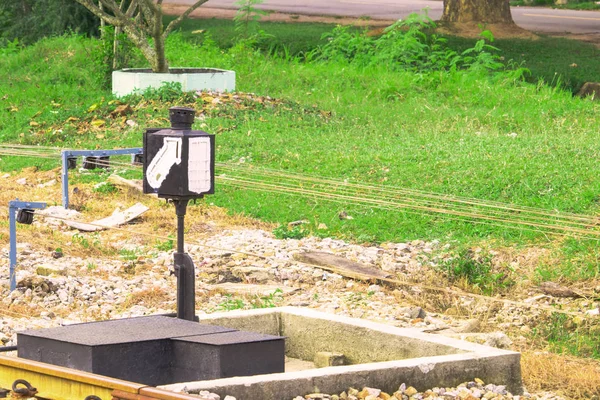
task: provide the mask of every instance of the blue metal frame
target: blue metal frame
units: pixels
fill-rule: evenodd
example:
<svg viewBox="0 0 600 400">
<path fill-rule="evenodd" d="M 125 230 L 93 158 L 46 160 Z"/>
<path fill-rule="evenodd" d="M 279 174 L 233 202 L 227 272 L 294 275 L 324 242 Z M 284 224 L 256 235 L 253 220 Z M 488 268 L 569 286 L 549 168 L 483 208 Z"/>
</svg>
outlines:
<svg viewBox="0 0 600 400">
<path fill-rule="evenodd" d="M 126 148 L 128 149 L 106 150 L 63 150 L 61 154 L 62 162 L 62 205 L 66 210 L 69 206 L 68 181 L 68 158 L 82 156 L 86 157 L 89 156 L 96 157 L 116 155 L 124 155 L 131 154 L 133 156 L 137 154 L 143 154 L 143 148 Z"/>
<path fill-rule="evenodd" d="M 10 250 L 9 249 L 10 270 L 9 276 L 10 282 L 10 291 L 13 291 L 16 287 L 16 280 L 15 269 L 17 261 L 17 251 L 16 228 L 16 213 L 21 209 L 42 209 L 46 208 L 46 203 L 40 202 L 24 202 L 17 199 L 9 202 L 9 232 Z"/>
</svg>

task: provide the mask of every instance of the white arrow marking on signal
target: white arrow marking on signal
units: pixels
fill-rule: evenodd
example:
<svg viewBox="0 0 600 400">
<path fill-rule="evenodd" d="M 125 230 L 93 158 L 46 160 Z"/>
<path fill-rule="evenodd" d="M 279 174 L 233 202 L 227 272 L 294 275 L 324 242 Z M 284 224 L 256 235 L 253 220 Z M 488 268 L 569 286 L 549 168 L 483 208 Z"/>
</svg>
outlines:
<svg viewBox="0 0 600 400">
<path fill-rule="evenodd" d="M 147 170 L 146 177 L 149 185 L 154 189 L 158 189 L 166 178 L 172 166 L 176 164 L 179 165 L 181 162 L 181 145 L 182 141 L 181 138 L 165 138 L 163 146 L 160 149 L 150 163 Z"/>
</svg>

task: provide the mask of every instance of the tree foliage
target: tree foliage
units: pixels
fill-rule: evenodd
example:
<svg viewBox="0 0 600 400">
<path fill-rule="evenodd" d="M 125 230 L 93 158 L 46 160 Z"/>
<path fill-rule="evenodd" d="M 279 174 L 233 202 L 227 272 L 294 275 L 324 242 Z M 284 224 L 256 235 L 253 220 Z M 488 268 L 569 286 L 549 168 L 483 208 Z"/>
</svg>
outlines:
<svg viewBox="0 0 600 400">
<path fill-rule="evenodd" d="M 75 0 L 105 22 L 123 31 L 129 39 L 142 53 L 154 72 L 168 72 L 169 68 L 165 55 L 165 39 L 184 18 L 208 0 L 198 0 L 182 14 L 165 27 L 163 25 L 162 0 Z"/>
<path fill-rule="evenodd" d="M 85 8 L 71 0 L 0 0 L 0 41 L 17 41 L 22 44 L 31 44 L 40 39 L 45 37 L 59 35 L 71 31 L 88 35 L 94 35 L 98 33 L 99 20 Z"/>
</svg>

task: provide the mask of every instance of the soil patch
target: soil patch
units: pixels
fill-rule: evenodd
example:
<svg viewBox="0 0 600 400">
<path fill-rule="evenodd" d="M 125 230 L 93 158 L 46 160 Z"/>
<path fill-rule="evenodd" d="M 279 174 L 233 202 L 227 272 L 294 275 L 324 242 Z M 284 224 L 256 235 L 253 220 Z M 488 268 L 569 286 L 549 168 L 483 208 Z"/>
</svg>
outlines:
<svg viewBox="0 0 600 400">
<path fill-rule="evenodd" d="M 367 26 L 388 26 L 395 22 L 395 20 L 385 20 L 358 18 L 311 15 L 304 15 L 276 12 L 272 12 L 261 18 L 261 21 L 283 22 L 296 23 L 320 23 L 346 25 Z M 236 13 L 235 9 L 225 9 L 205 7 L 200 7 L 190 14 L 190 18 L 207 19 L 213 18 L 222 19 L 233 19 Z M 184 5 L 166 4 L 162 6 L 164 15 L 180 15 L 189 7 Z"/>
<path fill-rule="evenodd" d="M 260 19 L 264 21 L 299 23 L 320 23 L 362 26 L 377 28 L 383 28 L 393 24 L 395 20 L 372 19 L 360 18 L 292 14 L 279 12 L 272 12 Z M 489 24 L 485 28 L 491 30 L 495 38 L 514 38 L 535 40 L 540 37 L 534 33 L 521 28 L 515 25 Z M 200 7 L 190 14 L 190 18 L 207 19 L 213 18 L 222 19 L 233 19 L 237 10 L 205 7 Z M 453 35 L 477 38 L 481 30 L 476 24 L 455 24 L 451 26 L 441 27 L 439 32 Z M 544 35 L 572 39 L 591 43 L 600 49 L 600 32 L 577 34 L 561 32 L 556 32 Z M 184 5 L 163 4 L 163 12 L 167 15 L 181 15 L 188 7 Z"/>
</svg>

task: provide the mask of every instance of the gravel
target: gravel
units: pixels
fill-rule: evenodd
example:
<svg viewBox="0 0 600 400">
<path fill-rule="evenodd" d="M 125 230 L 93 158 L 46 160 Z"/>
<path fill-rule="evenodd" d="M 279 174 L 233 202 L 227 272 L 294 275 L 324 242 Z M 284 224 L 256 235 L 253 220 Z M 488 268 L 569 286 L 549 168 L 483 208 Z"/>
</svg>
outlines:
<svg viewBox="0 0 600 400">
<path fill-rule="evenodd" d="M 312 250 L 332 253 L 354 261 L 377 267 L 401 279 L 424 280 L 444 248 L 436 241 L 428 242 L 417 240 L 407 243 L 387 243 L 380 246 L 361 246 L 330 238 L 277 239 L 269 232 L 256 229 L 225 230 L 204 240 L 204 246 L 191 245 L 186 248 L 197 266 L 197 314 L 260 306 L 293 305 L 358 318 L 363 318 L 393 325 L 452 335 L 494 346 L 508 348 L 512 342 L 503 332 L 489 332 L 493 327 L 525 329 L 536 317 L 535 310 L 525 311 L 503 304 L 491 311 L 490 304 L 476 305 L 471 320 L 429 311 L 410 302 L 421 291 L 414 287 L 392 289 L 373 284 L 366 284 L 293 260 L 294 253 Z M 8 293 L 8 248 L 2 248 L 0 280 L 5 288 L 1 301 L 6 312 L 0 327 L 0 341 L 3 346 L 16 346 L 16 332 L 25 329 L 52 327 L 96 320 L 141 316 L 176 311 L 176 281 L 171 272 L 173 253 L 143 246 L 132 240 L 111 243 L 121 251 L 121 257 L 79 258 L 37 247 L 32 243 L 18 243 L 17 290 Z M 436 388 L 420 393 L 409 386 L 402 387 L 392 395 L 397 399 L 471 399 L 476 398 L 519 399 L 498 386 L 469 382 L 454 388 Z M 224 292 L 220 285 L 233 282 L 264 285 L 290 290 L 262 296 L 241 297 Z M 316 394 L 305 399 L 380 399 L 394 398 L 382 393 L 363 396 L 365 390 L 349 389 L 341 394 Z M 467 296 L 456 300 L 461 306 L 473 306 L 473 299 Z M 549 393 L 548 397 L 531 397 L 542 399 L 560 399 Z M 547 302 L 547 297 L 540 297 L 533 302 Z M 484 320 L 479 315 L 494 315 Z"/>
</svg>

